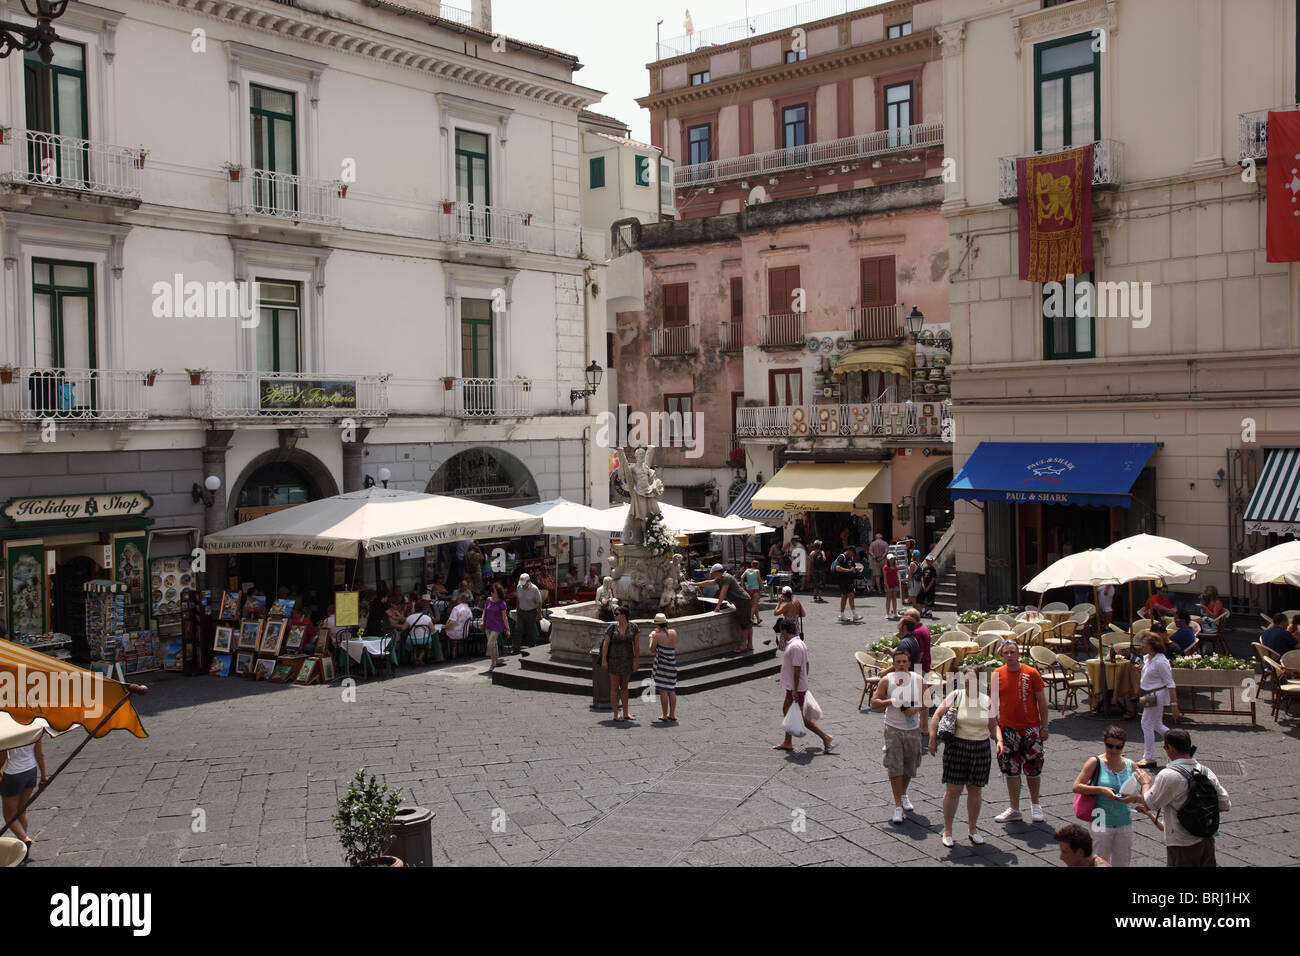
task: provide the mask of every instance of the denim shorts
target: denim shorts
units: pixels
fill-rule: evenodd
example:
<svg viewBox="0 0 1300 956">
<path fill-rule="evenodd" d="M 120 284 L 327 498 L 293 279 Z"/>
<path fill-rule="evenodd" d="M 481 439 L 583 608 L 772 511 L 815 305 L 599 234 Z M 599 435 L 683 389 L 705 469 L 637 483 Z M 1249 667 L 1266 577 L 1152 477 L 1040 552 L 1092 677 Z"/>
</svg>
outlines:
<svg viewBox="0 0 1300 956">
<path fill-rule="evenodd" d="M 34 789 L 39 781 L 38 767 L 33 767 L 25 771 L 14 774 L 3 774 L 0 778 L 0 796 L 7 797 L 17 797 L 25 790 Z"/>
</svg>

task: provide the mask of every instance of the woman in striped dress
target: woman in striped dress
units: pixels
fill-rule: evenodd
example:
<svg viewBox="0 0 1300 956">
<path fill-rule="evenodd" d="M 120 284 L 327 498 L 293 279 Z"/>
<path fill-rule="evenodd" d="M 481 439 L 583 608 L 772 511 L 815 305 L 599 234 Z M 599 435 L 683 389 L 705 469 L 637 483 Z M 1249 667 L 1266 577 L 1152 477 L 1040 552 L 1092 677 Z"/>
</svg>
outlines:
<svg viewBox="0 0 1300 956">
<path fill-rule="evenodd" d="M 654 656 L 653 677 L 660 699 L 663 715 L 656 721 L 665 722 L 675 722 L 677 666 L 675 649 L 677 641 L 677 632 L 667 626 L 667 616 L 659 612 L 654 619 L 655 627 L 650 636 L 649 650 Z"/>
</svg>

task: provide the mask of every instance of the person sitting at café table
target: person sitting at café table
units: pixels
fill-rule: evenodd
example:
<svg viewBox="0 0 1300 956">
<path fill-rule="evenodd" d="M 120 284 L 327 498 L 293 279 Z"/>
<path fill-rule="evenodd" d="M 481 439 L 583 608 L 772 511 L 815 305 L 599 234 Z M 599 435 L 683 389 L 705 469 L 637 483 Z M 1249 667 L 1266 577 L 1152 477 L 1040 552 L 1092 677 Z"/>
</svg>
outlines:
<svg viewBox="0 0 1300 956">
<path fill-rule="evenodd" d="M 1216 634 L 1218 627 L 1215 619 L 1224 613 L 1225 608 L 1214 586 L 1208 584 L 1201 595 L 1197 607 L 1201 615 L 1200 627 L 1203 635 Z"/>
<path fill-rule="evenodd" d="M 596 588 L 600 586 L 601 582 L 600 569 L 598 564 L 594 563 L 590 567 L 589 571 L 582 583 L 584 588 Z"/>
<path fill-rule="evenodd" d="M 1174 608 L 1168 596 L 1168 587 L 1162 584 L 1155 593 L 1150 596 L 1143 609 L 1141 616 L 1149 620 L 1160 620 L 1167 616 L 1171 616 L 1174 612 Z"/>
<path fill-rule="evenodd" d="M 1260 637 L 1260 643 L 1279 655 L 1285 654 L 1300 647 L 1300 640 L 1290 629 L 1287 615 L 1283 612 L 1278 612 L 1273 617 L 1273 625 L 1263 631 Z"/>
<path fill-rule="evenodd" d="M 1169 637 L 1170 642 L 1175 646 L 1180 654 L 1185 653 L 1197 639 L 1197 635 L 1190 626 L 1190 617 L 1187 611 L 1180 609 L 1175 611 L 1174 618 L 1175 630 Z"/>
</svg>

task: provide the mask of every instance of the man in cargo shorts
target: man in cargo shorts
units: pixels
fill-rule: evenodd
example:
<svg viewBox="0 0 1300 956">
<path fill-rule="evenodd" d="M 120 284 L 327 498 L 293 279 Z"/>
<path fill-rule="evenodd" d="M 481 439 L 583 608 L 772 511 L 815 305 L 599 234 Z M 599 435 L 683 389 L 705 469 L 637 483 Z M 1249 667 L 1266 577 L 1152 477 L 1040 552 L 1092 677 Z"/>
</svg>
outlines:
<svg viewBox="0 0 1300 956">
<path fill-rule="evenodd" d="M 1048 738 L 1048 713 L 1044 682 L 1036 669 L 1022 664 L 1017 643 L 1009 639 L 1002 644 L 1001 655 L 1006 663 L 995 671 L 993 677 L 998 726 L 996 751 L 1000 771 L 1006 776 L 1010 807 L 994 818 L 999 824 L 1023 820 L 1020 809 L 1021 775 L 1028 777 L 1032 822 L 1042 822 L 1044 817 L 1039 801 L 1041 773 L 1044 761 L 1044 745 Z"/>
</svg>

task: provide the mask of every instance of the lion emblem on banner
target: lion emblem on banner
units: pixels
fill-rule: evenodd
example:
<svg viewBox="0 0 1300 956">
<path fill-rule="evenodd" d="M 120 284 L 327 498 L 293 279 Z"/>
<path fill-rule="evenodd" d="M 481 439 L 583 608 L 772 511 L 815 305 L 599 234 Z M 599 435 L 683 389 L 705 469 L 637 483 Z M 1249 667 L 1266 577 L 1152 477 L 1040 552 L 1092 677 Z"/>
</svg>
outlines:
<svg viewBox="0 0 1300 956">
<path fill-rule="evenodd" d="M 1068 174 L 1058 177 L 1053 176 L 1050 172 L 1039 171 L 1036 178 L 1035 191 L 1037 199 L 1039 221 L 1052 220 L 1059 224 L 1073 220 L 1071 179 Z"/>
</svg>

